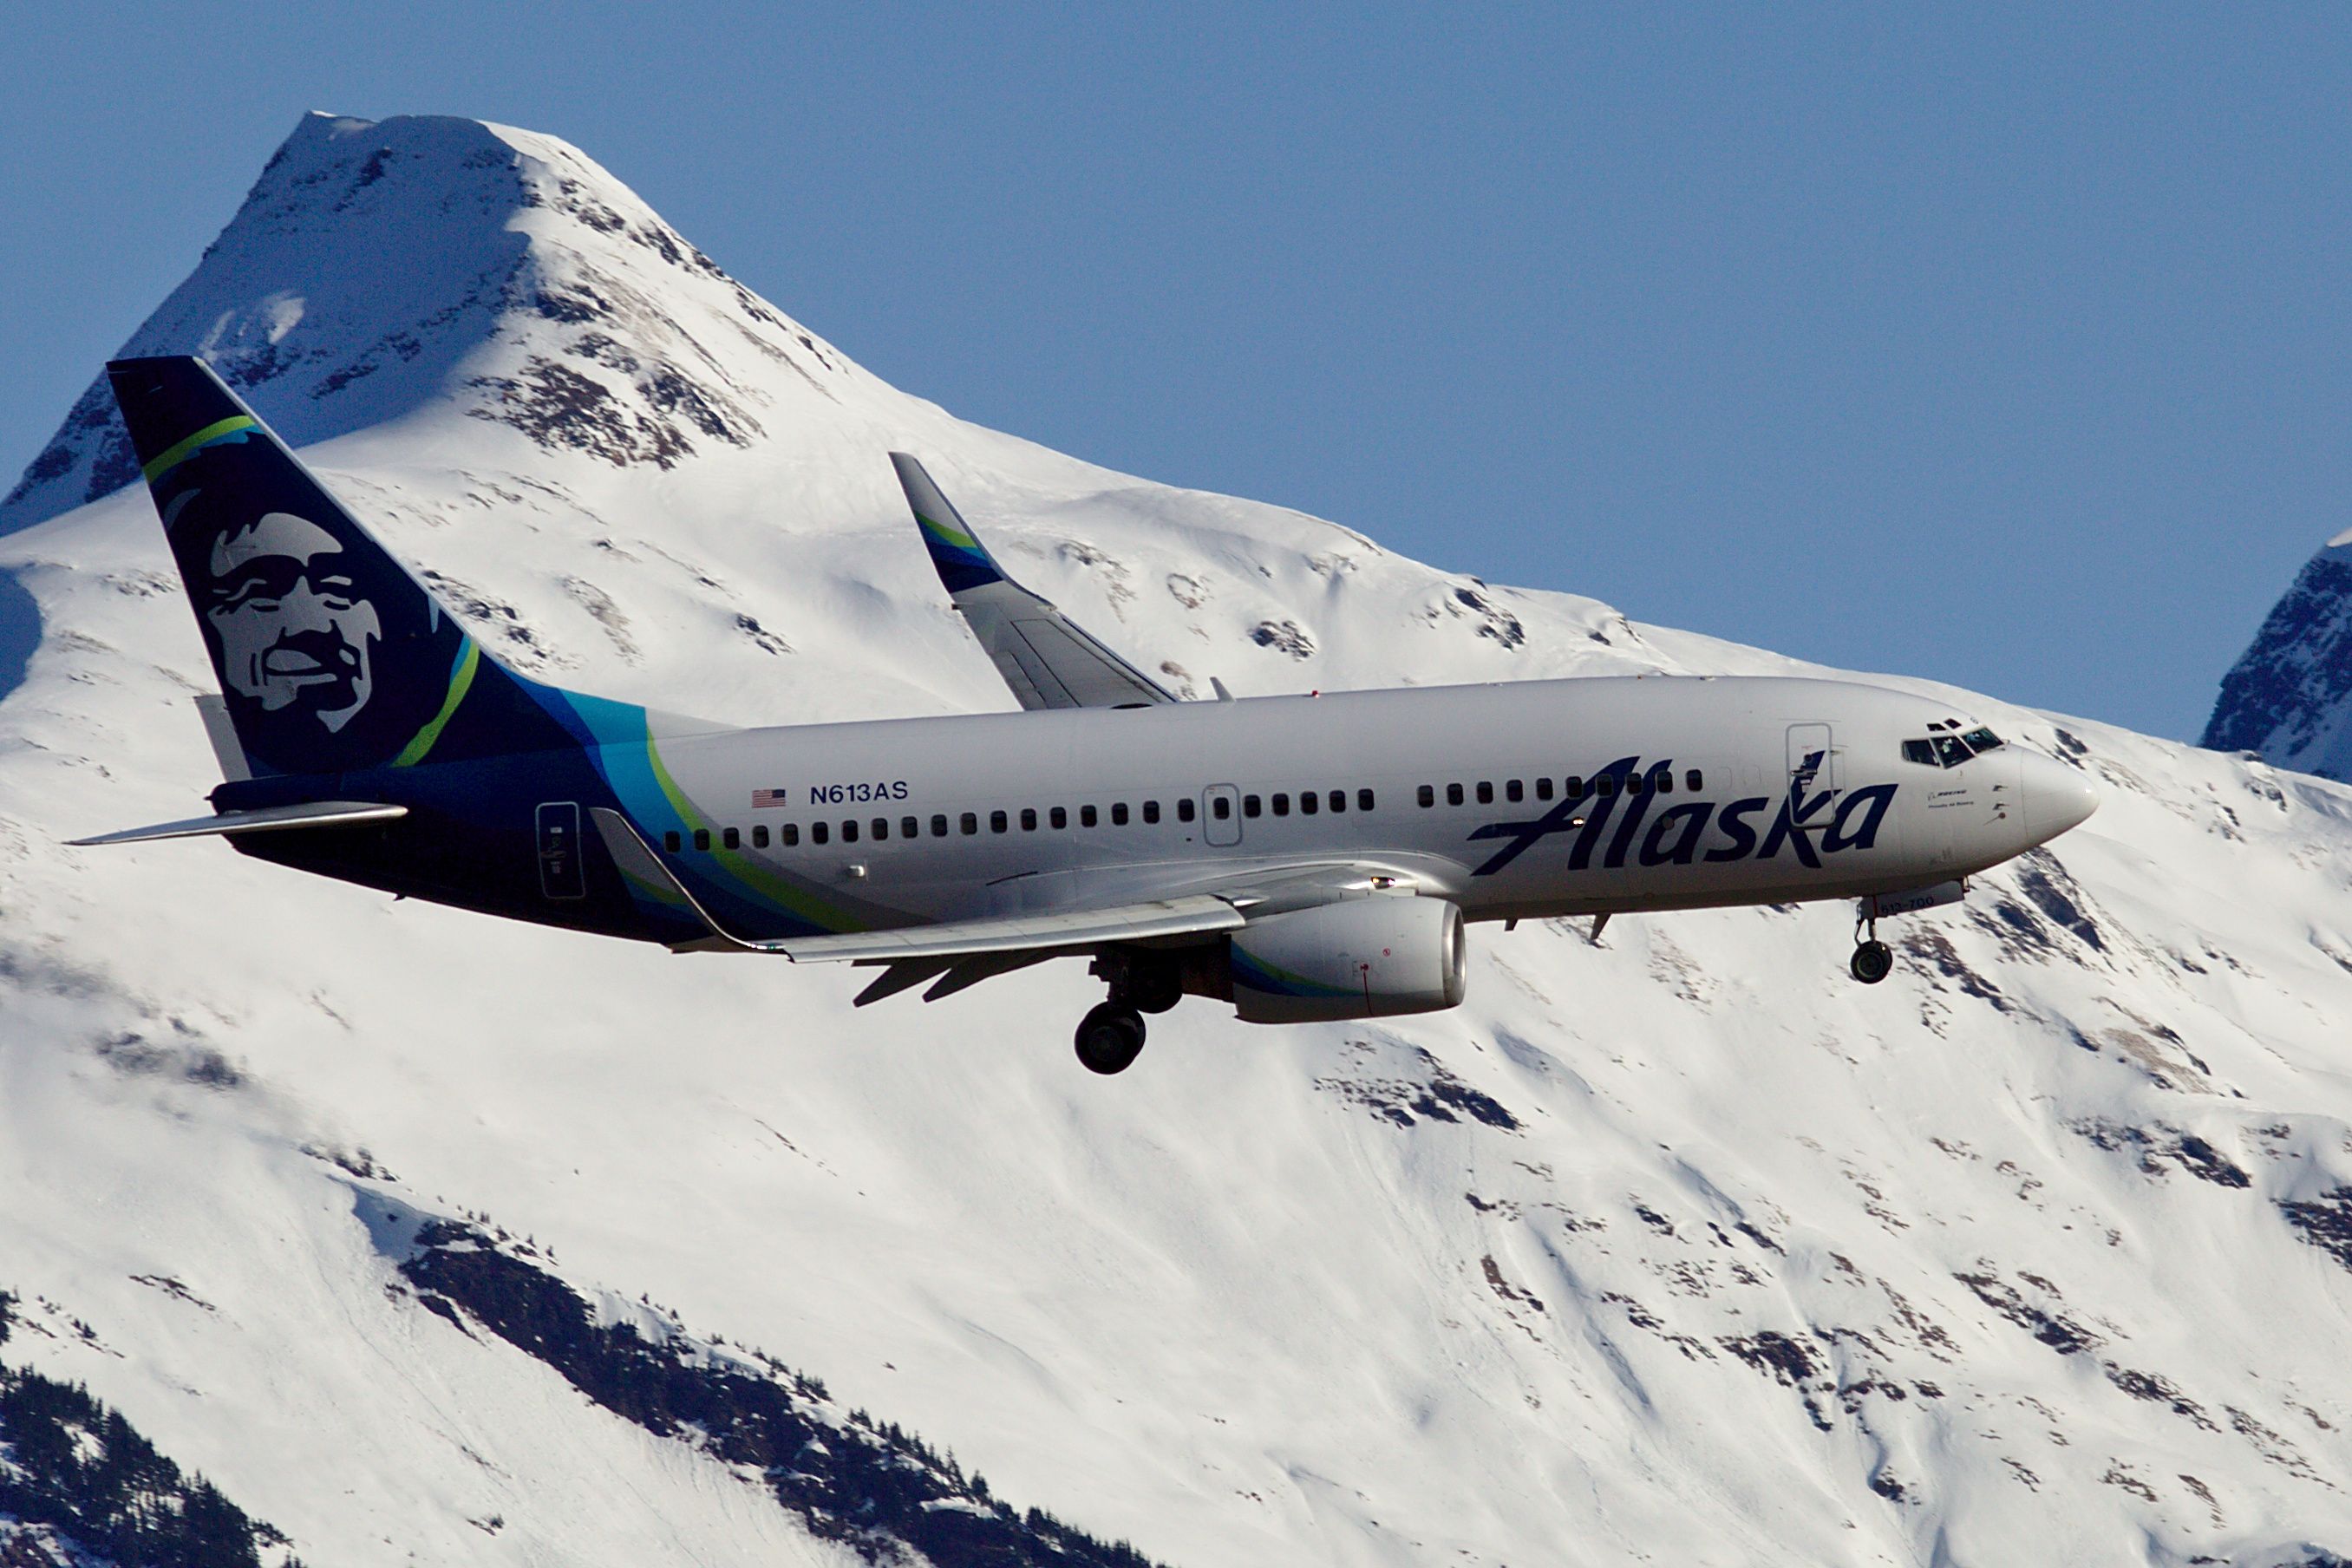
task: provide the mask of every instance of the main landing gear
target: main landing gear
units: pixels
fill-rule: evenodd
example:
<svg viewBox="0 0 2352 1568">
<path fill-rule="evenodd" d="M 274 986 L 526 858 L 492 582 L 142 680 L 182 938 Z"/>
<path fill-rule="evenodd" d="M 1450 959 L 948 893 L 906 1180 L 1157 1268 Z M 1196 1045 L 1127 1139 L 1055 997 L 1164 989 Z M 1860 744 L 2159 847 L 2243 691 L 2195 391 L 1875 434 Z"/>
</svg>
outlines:
<svg viewBox="0 0 2352 1568">
<path fill-rule="evenodd" d="M 1875 919 L 1858 922 L 1856 929 L 1857 942 L 1850 963 L 1850 971 L 1854 979 L 1865 984 L 1875 984 L 1885 979 L 1891 971 L 1894 962 L 1891 948 L 1875 937 Z M 1864 934 L 1866 925 L 1868 935 Z"/>
<path fill-rule="evenodd" d="M 1076 1052 L 1081 1063 L 1090 1071 L 1104 1075 L 1118 1074 L 1134 1062 L 1146 1042 L 1146 1025 L 1138 1011 L 1111 1000 L 1091 1008 L 1078 1026 L 1075 1040 Z"/>
<path fill-rule="evenodd" d="M 1109 983 L 1110 997 L 1087 1013 L 1075 1034 L 1075 1049 L 1080 1061 L 1088 1070 L 1104 1075 L 1117 1074 L 1131 1065 L 1144 1047 L 1147 1032 L 1142 1014 L 1165 1012 L 1175 1006 L 1183 994 L 1181 972 L 1175 962 L 1164 954 L 1112 951 L 1097 957 L 1090 972 Z"/>
</svg>

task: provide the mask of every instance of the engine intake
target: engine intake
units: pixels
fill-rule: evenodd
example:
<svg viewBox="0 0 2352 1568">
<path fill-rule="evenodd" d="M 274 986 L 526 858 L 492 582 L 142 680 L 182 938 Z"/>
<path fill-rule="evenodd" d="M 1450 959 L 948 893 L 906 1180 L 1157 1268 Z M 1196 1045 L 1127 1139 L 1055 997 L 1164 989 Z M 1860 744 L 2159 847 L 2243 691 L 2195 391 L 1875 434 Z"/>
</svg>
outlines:
<svg viewBox="0 0 2352 1568">
<path fill-rule="evenodd" d="M 1376 895 L 1265 917 L 1231 936 L 1224 958 L 1232 997 L 1242 1021 L 1273 1024 L 1383 1016 L 1443 1010 L 1459 1005 L 1465 996 L 1465 924 L 1458 906 L 1440 899 L 1405 895 Z"/>
</svg>

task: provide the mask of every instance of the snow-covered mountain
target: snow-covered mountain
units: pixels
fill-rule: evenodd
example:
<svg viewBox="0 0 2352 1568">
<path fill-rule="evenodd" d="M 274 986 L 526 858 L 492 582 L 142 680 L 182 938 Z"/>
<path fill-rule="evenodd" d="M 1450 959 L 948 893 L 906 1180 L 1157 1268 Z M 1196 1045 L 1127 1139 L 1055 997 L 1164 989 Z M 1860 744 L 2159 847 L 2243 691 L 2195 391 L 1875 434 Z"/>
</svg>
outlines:
<svg viewBox="0 0 2352 1568">
<path fill-rule="evenodd" d="M 187 699 L 210 674 L 102 395 L 79 404 L 0 513 L 0 563 L 39 625 L 0 719 L 0 1279 L 18 1299 L 0 1363 L 89 1394 L 305 1563 L 1137 1562 L 1186 1564 L 2324 1563 L 2352 1548 L 2352 787 L 1959 693 L 1953 703 L 2091 772 L 2106 794 L 2093 822 L 1903 930 L 1896 977 L 1867 990 L 1845 979 L 1846 909 L 1748 910 L 1475 931 L 1470 1002 L 1431 1018 L 1267 1031 L 1187 1003 L 1119 1079 L 1080 1071 L 1066 1037 L 1097 989 L 1070 963 L 1014 974 L 940 1004 L 849 1007 L 861 975 L 650 952 L 388 900 L 190 844 L 76 851 L 65 838 L 190 812 L 216 776 Z M 1015 573 L 1173 686 L 1266 691 L 1593 673 L 1794 670 L 1788 659 L 1625 619 L 1595 601 L 1444 575 L 1303 514 L 1135 480 L 961 421 L 887 385 L 735 282 L 581 153 L 547 138 L 459 120 L 302 124 L 199 268 L 126 348 L 203 352 L 516 664 L 580 689 L 750 723 L 1012 706 L 929 574 L 883 453 L 918 452 Z"/>
<path fill-rule="evenodd" d="M 2278 765 L 2352 782 L 2352 530 L 2335 537 L 2305 565 L 2266 618 L 2252 645 L 2222 679 L 2221 692 L 2200 743 L 2213 749 L 2258 752 Z"/>
</svg>

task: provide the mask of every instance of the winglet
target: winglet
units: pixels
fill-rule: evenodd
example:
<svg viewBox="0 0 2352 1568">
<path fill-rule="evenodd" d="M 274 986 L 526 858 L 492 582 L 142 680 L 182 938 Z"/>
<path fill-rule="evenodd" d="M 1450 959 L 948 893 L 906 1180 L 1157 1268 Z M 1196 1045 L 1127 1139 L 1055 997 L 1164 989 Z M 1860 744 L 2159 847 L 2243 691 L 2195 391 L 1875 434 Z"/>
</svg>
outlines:
<svg viewBox="0 0 2352 1568">
<path fill-rule="evenodd" d="M 974 588 L 1006 580 L 1006 575 L 917 459 L 908 454 L 892 451 L 889 455 L 938 575 L 951 596 L 958 596 Z"/>
<path fill-rule="evenodd" d="M 1175 695 L 1119 657 L 1045 598 L 1024 586 L 1003 571 L 916 458 L 905 453 L 889 454 L 937 574 L 957 608 L 1024 709 L 1149 706 L 1176 702 Z"/>
</svg>

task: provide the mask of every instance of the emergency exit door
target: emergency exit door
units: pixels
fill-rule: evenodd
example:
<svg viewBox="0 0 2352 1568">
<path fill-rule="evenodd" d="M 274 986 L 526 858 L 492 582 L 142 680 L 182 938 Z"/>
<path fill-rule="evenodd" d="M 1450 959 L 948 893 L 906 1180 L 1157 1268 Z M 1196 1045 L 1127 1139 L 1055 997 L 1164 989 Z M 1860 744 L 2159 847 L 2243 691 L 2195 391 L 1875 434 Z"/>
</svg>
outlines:
<svg viewBox="0 0 2352 1568">
<path fill-rule="evenodd" d="M 1230 847 L 1240 844 L 1243 832 L 1240 809 L 1240 795 L 1236 786 L 1229 784 L 1207 785 L 1202 794 L 1203 819 L 1203 837 L 1206 844 L 1214 847 Z"/>
</svg>

